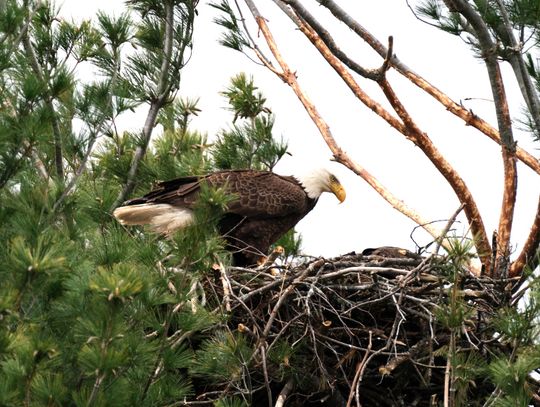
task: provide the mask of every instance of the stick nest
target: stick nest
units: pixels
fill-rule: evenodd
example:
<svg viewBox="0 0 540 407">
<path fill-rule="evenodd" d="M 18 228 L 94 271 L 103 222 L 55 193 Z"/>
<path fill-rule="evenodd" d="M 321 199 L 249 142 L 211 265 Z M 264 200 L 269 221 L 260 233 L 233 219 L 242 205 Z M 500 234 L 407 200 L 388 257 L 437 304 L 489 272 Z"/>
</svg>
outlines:
<svg viewBox="0 0 540 407">
<path fill-rule="evenodd" d="M 294 266 L 274 266 L 256 269 L 242 268 L 216 268 L 214 278 L 207 278 L 203 284 L 208 301 L 230 315 L 223 328 L 233 340 L 247 343 L 251 350 L 251 356 L 240 358 L 241 373 L 218 384 L 198 383 L 196 404 L 233 395 L 242 397 L 254 406 L 300 406 L 437 406 L 449 394 L 456 398 L 472 392 L 480 399 L 488 397 L 495 389 L 486 379 L 478 376 L 463 381 L 455 368 L 450 375 L 447 356 L 451 350 L 456 357 L 484 359 L 487 363 L 493 355 L 510 354 L 511 348 L 495 338 L 495 331 L 490 322 L 498 309 L 510 300 L 512 280 L 494 280 L 470 276 L 465 272 L 456 280 L 442 259 L 421 257 L 404 251 L 364 255 L 353 253 L 329 260 L 310 258 Z"/>
</svg>

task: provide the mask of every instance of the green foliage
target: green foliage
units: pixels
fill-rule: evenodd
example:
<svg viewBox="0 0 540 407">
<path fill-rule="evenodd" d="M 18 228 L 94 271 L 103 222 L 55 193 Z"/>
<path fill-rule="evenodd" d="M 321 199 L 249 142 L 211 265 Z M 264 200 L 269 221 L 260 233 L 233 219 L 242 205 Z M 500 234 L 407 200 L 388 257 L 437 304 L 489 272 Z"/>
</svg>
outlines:
<svg viewBox="0 0 540 407">
<path fill-rule="evenodd" d="M 230 85 L 223 94 L 227 97 L 230 108 L 234 113 L 233 127 L 229 130 L 223 130 L 215 144 L 212 152 L 216 168 L 224 169 L 248 169 L 271 170 L 287 151 L 287 145 L 282 141 L 278 142 L 274 140 L 272 133 L 274 119 L 269 109 L 265 107 L 266 100 L 257 89 L 252 78 L 249 79 L 242 73 L 233 78 Z M 243 119 L 242 123 L 237 123 L 237 119 Z"/>
<path fill-rule="evenodd" d="M 248 344 L 244 336 L 240 334 L 236 335 L 229 332 L 221 332 L 217 331 L 214 336 L 203 343 L 200 349 L 196 354 L 195 362 L 191 368 L 193 374 L 202 376 L 210 380 L 239 382 L 241 381 L 250 361 L 253 350 Z"/>
<path fill-rule="evenodd" d="M 513 362 L 506 357 L 501 357 L 494 360 L 489 366 L 487 370 L 490 377 L 503 394 L 495 400 L 494 405 L 499 406 L 521 406 L 525 407 L 529 405 L 532 396 L 532 392 L 527 380 L 530 372 L 540 367 L 540 354 L 537 349 L 525 349 Z"/>
<path fill-rule="evenodd" d="M 113 220 L 110 211 L 126 178 L 137 149 L 145 145 L 141 132 L 119 132 L 117 120 L 147 101 L 152 105 L 166 84 L 171 92 L 179 88 L 180 70 L 185 63 L 184 52 L 190 47 L 195 2 L 174 1 L 169 3 L 141 0 L 130 1 L 131 10 L 114 17 L 99 13 L 94 21 L 72 22 L 59 17 L 57 9 L 50 3 L 8 0 L 0 5 L 0 224 L 0 368 L 0 405 L 156 406 L 173 404 L 194 394 L 193 378 L 224 379 L 212 370 L 225 365 L 239 379 L 253 349 L 243 339 L 221 335 L 225 317 L 208 304 L 201 282 L 210 276 L 215 263 L 227 264 L 229 259 L 216 225 L 232 197 L 219 190 L 204 188 L 194 211 L 197 222 L 188 229 L 167 238 L 141 232 L 138 228 L 125 229 Z M 161 134 L 153 138 L 137 171 L 135 194 L 147 192 L 155 181 L 208 172 L 215 169 L 215 156 L 206 135 L 190 128 L 191 119 L 200 112 L 196 100 L 166 98 L 158 112 Z M 286 150 L 272 139 L 273 120 L 253 82 L 243 79 L 229 89 L 231 101 L 236 100 L 243 141 L 248 145 L 257 168 L 270 168 Z M 166 33 L 164 20 L 171 6 L 176 19 L 170 58 L 165 55 L 163 44 Z M 81 77 L 80 63 L 90 64 L 98 74 L 90 82 Z M 225 398 L 219 406 L 246 405 L 241 401 Z M 165 79 L 158 74 L 164 63 L 170 64 Z M 211 348 L 216 344 L 229 354 L 223 355 Z M 230 161 L 239 162 L 236 155 Z"/>
<path fill-rule="evenodd" d="M 223 0 L 219 3 L 213 1 L 210 5 L 222 13 L 213 21 L 226 29 L 219 42 L 224 46 L 239 51 L 243 51 L 243 49 L 250 46 L 249 38 L 240 25 L 240 22 L 229 4 L 228 0 Z"/>
</svg>

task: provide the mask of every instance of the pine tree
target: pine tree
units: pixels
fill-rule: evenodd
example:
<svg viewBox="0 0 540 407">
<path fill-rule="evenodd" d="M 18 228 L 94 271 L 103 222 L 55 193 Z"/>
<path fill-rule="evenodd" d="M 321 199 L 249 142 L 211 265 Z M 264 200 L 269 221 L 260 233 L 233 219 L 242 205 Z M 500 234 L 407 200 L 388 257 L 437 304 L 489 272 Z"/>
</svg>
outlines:
<svg viewBox="0 0 540 407">
<path fill-rule="evenodd" d="M 0 405 L 160 406 L 173 404 L 197 392 L 196 380 L 205 372 L 218 369 L 204 347 L 220 335 L 226 317 L 207 298 L 201 282 L 212 277 L 217 265 L 227 265 L 230 258 L 216 229 L 218 220 L 230 199 L 222 190 L 204 189 L 195 211 L 196 223 L 187 230 L 165 240 L 137 229 L 125 230 L 109 214 L 123 198 L 150 190 L 153 182 L 193 174 L 203 174 L 220 167 L 271 169 L 286 151 L 286 144 L 272 140 L 273 117 L 251 81 L 240 75 L 227 91 L 235 115 L 245 123 L 233 123 L 231 132 L 223 132 L 213 147 L 205 134 L 190 128 L 191 118 L 199 113 L 196 100 L 171 97 L 180 85 L 180 74 L 191 39 L 196 2 L 129 0 L 129 10 L 115 18 L 99 12 L 95 20 L 77 24 L 63 19 L 53 3 L 9 1 L 0 4 L 0 84 L 2 96 L 0 117 L 0 265 Z M 142 133 L 120 132 L 116 126 L 117 118 L 134 110 L 149 110 Z M 82 76 L 83 68 L 97 73 L 89 80 Z M 230 147 L 240 139 L 246 143 L 233 153 Z M 224 399 L 220 405 L 237 405 L 234 400 Z M 162 133 L 152 137 L 157 123 Z M 244 161 L 248 150 L 251 162 Z M 234 104 L 245 97 L 240 107 Z"/>
</svg>

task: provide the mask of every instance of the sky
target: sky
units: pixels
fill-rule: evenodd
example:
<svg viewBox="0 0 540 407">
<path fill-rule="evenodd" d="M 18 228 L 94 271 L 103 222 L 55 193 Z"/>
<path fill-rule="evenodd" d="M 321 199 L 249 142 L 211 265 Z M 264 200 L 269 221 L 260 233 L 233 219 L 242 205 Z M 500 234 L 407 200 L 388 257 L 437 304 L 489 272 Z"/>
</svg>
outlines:
<svg viewBox="0 0 540 407">
<path fill-rule="evenodd" d="M 334 172 L 347 190 L 347 199 L 342 205 L 330 194 L 323 195 L 314 210 L 299 223 L 297 229 L 302 235 L 304 252 L 311 255 L 334 256 L 371 247 L 387 245 L 403 247 L 413 251 L 433 240 L 411 221 L 395 210 L 361 179 L 344 167 L 330 160 L 331 154 L 315 126 L 290 88 L 267 69 L 252 62 L 243 55 L 218 44 L 223 29 L 212 22 L 216 11 L 201 1 L 195 26 L 193 54 L 183 73 L 179 96 L 197 98 L 202 112 L 192 123 L 192 128 L 207 133 L 210 138 L 229 125 L 233 117 L 226 107 L 226 100 L 218 93 L 225 89 L 231 77 L 242 71 L 252 76 L 275 116 L 275 136 L 288 142 L 290 155 L 282 159 L 274 171 L 288 175 L 304 172 L 307 168 L 325 167 Z M 357 100 L 291 22 L 283 16 L 272 2 L 266 0 L 257 2 L 288 64 L 296 73 L 301 86 L 327 122 L 338 144 L 356 161 L 369 171 L 392 192 L 427 219 L 437 222 L 441 230 L 459 203 L 451 188 L 420 150 Z M 442 32 L 418 20 L 408 7 L 405 0 L 379 0 L 341 3 L 350 15 L 384 43 L 390 34 L 394 37 L 394 51 L 403 62 L 452 98 L 495 126 L 496 122 L 491 93 L 484 65 L 461 39 Z M 501 203 L 503 182 L 500 147 L 485 136 L 449 113 L 439 104 L 391 69 L 388 78 L 412 116 L 465 180 L 477 202 L 489 236 L 497 228 Z M 518 163 L 519 187 L 512 242 L 517 254 L 526 238 L 534 217 L 540 188 L 539 178 L 530 168 Z M 383 62 L 370 48 L 313 1 L 303 3 L 319 17 L 342 48 L 365 67 L 376 68 Z M 87 2 L 65 0 L 61 5 L 61 15 L 75 19 L 90 18 L 99 10 L 119 14 L 124 8 L 123 1 L 115 0 Z M 511 70 L 503 68 L 514 123 L 520 119 L 523 101 Z M 361 87 L 391 111 L 378 87 L 365 79 L 357 78 Z M 539 143 L 534 144 L 528 134 L 517 131 L 515 135 L 519 145 L 537 157 Z M 145 110 L 120 124 L 127 130 L 136 130 L 143 125 Z M 458 236 L 468 231 L 462 215 L 455 226 Z M 262 47 L 262 37 L 254 34 Z"/>
</svg>

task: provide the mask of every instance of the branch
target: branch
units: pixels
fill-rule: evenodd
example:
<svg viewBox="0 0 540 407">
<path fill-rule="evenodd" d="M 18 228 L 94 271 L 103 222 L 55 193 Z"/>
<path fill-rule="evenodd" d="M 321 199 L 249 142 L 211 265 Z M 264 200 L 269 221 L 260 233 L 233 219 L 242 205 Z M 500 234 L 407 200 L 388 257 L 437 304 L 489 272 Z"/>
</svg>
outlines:
<svg viewBox="0 0 540 407">
<path fill-rule="evenodd" d="M 149 145 L 159 110 L 162 108 L 170 92 L 170 88 L 168 85 L 168 72 L 173 50 L 174 20 L 174 9 L 173 2 L 170 0 L 165 2 L 165 25 L 164 52 L 163 58 L 159 75 L 159 80 L 157 86 L 157 93 L 151 101 L 143 129 L 143 137 L 140 145 L 136 148 L 127 177 L 126 183 L 111 208 L 112 210 L 121 205 L 132 191 L 135 187 L 135 177 L 137 173 L 139 165 L 145 154 Z"/>
<path fill-rule="evenodd" d="M 56 174 L 61 181 L 63 182 L 64 177 L 62 143 L 60 127 L 50 91 L 49 85 L 41 66 L 40 66 L 33 46 L 28 35 L 28 30 L 23 32 L 22 41 L 31 67 L 38 80 L 44 85 L 46 90 L 45 95 L 45 103 L 51 114 L 51 121 L 54 140 L 54 145 Z"/>
<path fill-rule="evenodd" d="M 534 123 L 536 133 L 540 135 L 540 103 L 537 92 L 529 74 L 524 60 L 521 55 L 522 44 L 517 43 L 506 8 L 502 0 L 496 0 L 502 19 L 502 27 L 494 27 L 500 37 L 506 39 L 508 43 L 505 51 L 508 51 L 508 60 L 512 68 L 522 94 Z"/>
<path fill-rule="evenodd" d="M 450 229 L 455 222 L 457 217 L 462 210 L 463 210 L 464 206 L 462 203 L 459 207 L 452 215 L 448 220 L 448 221 L 441 235 L 438 240 L 437 239 L 436 246 L 434 252 L 435 255 L 437 255 L 440 249 L 443 240 L 446 239 L 446 236 L 450 230 Z"/>
<path fill-rule="evenodd" d="M 540 196 L 539 196 L 537 209 L 534 221 L 531 227 L 530 232 L 521 252 L 516 260 L 511 264 L 509 272 L 509 277 L 515 277 L 521 275 L 525 266 L 529 266 L 532 271 L 539 266 L 540 260 Z"/>
<path fill-rule="evenodd" d="M 307 37 L 348 86 L 358 99 L 403 134 L 421 149 L 444 177 L 453 189 L 461 203 L 465 205 L 465 211 L 477 246 L 477 251 L 484 265 L 489 269 L 489 254 L 491 250 L 488 237 L 478 208 L 470 191 L 461 177 L 433 144 L 427 135 L 419 129 L 397 97 L 388 82 L 384 79 L 378 81 L 388 100 L 403 122 L 397 120 L 378 103 L 369 97 L 359 86 L 352 76 L 332 53 L 313 29 L 300 20 L 295 20 L 302 33 Z M 392 53 L 389 47 L 389 52 L 377 78 L 383 77 Z M 293 0 L 285 0 L 296 10 L 297 3 Z M 304 9 L 303 16 L 310 14 Z M 310 15 L 308 19 L 313 20 Z"/>
<path fill-rule="evenodd" d="M 97 134 L 93 134 L 89 140 L 86 152 L 80 165 L 61 195 L 58 199 L 53 206 L 53 211 L 56 211 L 60 205 L 65 199 L 72 191 L 76 185 L 78 181 L 86 169 L 86 166 L 94 145 L 97 138 Z"/>
<path fill-rule="evenodd" d="M 501 144 L 501 138 L 499 132 L 487 122 L 475 115 L 470 111 L 454 101 L 439 89 L 434 86 L 418 74 L 414 72 L 402 62 L 393 54 L 391 63 L 394 68 L 413 83 L 440 102 L 446 109 L 456 116 L 462 119 L 466 124 L 474 127 L 499 144 Z M 345 24 L 383 58 L 385 58 L 388 52 L 385 46 L 379 41 L 368 31 L 350 16 L 337 4 L 332 0 L 317 0 L 320 4 L 328 9 L 337 19 Z M 516 146 L 516 157 L 538 174 L 540 174 L 540 161 L 522 148 Z"/>
<path fill-rule="evenodd" d="M 294 382 L 292 378 L 290 378 L 286 383 L 285 385 L 278 396 L 278 397 L 276 401 L 275 407 L 283 407 L 289 394 L 290 394 L 294 387 Z"/>
<path fill-rule="evenodd" d="M 515 142 L 513 137 L 511 121 L 503 80 L 496 54 L 496 46 L 493 42 L 488 28 L 482 18 L 466 0 L 443 0 L 450 10 L 459 12 L 471 25 L 476 33 L 476 37 L 479 43 L 487 69 L 495 105 L 497 120 L 500 134 L 504 172 L 504 189 L 498 229 L 498 238 L 497 257 L 494 269 L 494 277 L 501 277 L 506 273 L 509 260 L 511 231 L 513 221 L 517 189 L 517 174 L 515 150 Z"/>
</svg>

